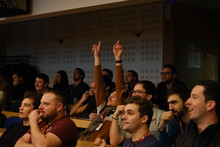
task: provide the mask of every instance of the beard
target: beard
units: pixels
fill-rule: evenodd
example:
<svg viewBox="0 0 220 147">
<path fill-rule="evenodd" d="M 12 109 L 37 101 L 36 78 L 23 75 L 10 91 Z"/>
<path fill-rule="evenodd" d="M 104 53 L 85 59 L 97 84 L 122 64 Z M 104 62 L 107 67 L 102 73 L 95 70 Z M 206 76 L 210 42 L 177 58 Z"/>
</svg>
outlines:
<svg viewBox="0 0 220 147">
<path fill-rule="evenodd" d="M 46 116 L 43 115 L 41 119 L 44 121 L 48 122 L 52 122 L 56 117 L 56 113 L 51 114 Z"/>
<path fill-rule="evenodd" d="M 175 112 L 174 118 L 178 119 L 182 119 L 180 118 L 185 115 L 187 108 L 185 106 L 183 109 L 179 111 L 175 110 L 171 110 L 174 114 Z"/>
</svg>

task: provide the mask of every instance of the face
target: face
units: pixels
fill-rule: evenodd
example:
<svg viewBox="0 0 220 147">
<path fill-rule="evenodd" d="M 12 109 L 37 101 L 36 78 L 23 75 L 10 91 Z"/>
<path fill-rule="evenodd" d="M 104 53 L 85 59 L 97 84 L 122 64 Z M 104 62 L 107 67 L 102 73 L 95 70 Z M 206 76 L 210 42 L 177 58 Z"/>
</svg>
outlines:
<svg viewBox="0 0 220 147">
<path fill-rule="evenodd" d="M 173 71 L 169 68 L 163 68 L 162 72 L 161 73 L 161 78 L 162 82 L 164 82 L 169 83 L 173 81 L 176 75 L 171 72 Z"/>
<path fill-rule="evenodd" d="M 123 117 L 122 115 L 123 125 L 123 130 L 127 131 L 127 132 L 131 133 L 135 131 L 140 128 L 143 124 L 143 119 L 140 116 L 140 114 L 138 110 L 139 108 L 139 106 L 135 104 L 127 104 L 125 107 L 125 111 Z M 144 122 L 145 124 L 146 122 L 146 121 Z"/>
<path fill-rule="evenodd" d="M 102 75 L 104 75 L 110 78 L 111 79 L 112 79 L 108 72 L 106 71 L 102 71 Z"/>
<path fill-rule="evenodd" d="M 132 96 L 138 96 L 142 98 L 149 98 L 147 96 L 149 95 L 147 94 L 145 89 L 143 88 L 143 84 L 136 84 L 132 92 Z"/>
<path fill-rule="evenodd" d="M 117 106 L 117 100 L 116 95 L 116 91 L 112 92 L 108 99 L 107 106 Z"/>
<path fill-rule="evenodd" d="M 94 94 L 95 90 L 95 82 L 92 82 L 90 85 L 90 92 Z"/>
<path fill-rule="evenodd" d="M 56 117 L 58 110 L 58 104 L 56 100 L 56 96 L 52 93 L 46 93 L 42 96 L 41 101 L 41 103 L 39 107 L 39 111 L 44 114 L 42 116 L 42 118 L 41 119 L 49 122 L 56 118 Z"/>
<path fill-rule="evenodd" d="M 178 94 L 173 94 L 169 96 L 167 101 L 169 105 L 169 110 L 170 110 L 175 114 L 173 115 L 177 118 L 181 118 L 186 112 L 186 108 L 183 101 L 182 100 L 179 96 Z"/>
<path fill-rule="evenodd" d="M 136 80 L 135 79 L 132 72 L 127 72 L 125 75 L 125 81 L 127 84 L 132 83 Z"/>
<path fill-rule="evenodd" d="M 76 81 L 80 80 L 81 79 L 81 75 L 79 70 L 75 70 L 73 74 L 73 80 Z"/>
<path fill-rule="evenodd" d="M 60 73 L 57 73 L 56 76 L 56 82 L 60 84 L 61 82 L 62 77 Z"/>
<path fill-rule="evenodd" d="M 202 121 L 205 116 L 207 116 L 207 103 L 205 103 L 205 98 L 203 94 L 203 93 L 205 89 L 203 86 L 198 85 L 196 86 L 192 89 L 192 90 L 190 98 L 186 101 L 186 105 L 189 111 L 189 118 L 197 123 L 200 121 Z"/>
<path fill-rule="evenodd" d="M 20 77 L 16 74 L 12 75 L 13 82 L 13 86 L 16 86 L 20 84 L 21 83 L 22 77 Z"/>
<path fill-rule="evenodd" d="M 46 88 L 47 90 L 47 85 L 49 84 L 45 83 L 43 79 L 37 77 L 35 80 L 35 89 L 40 92 L 45 90 Z"/>
<path fill-rule="evenodd" d="M 25 98 L 22 102 L 20 107 L 19 110 L 19 118 L 24 119 L 22 120 L 27 119 L 28 119 L 28 117 L 31 112 L 34 108 L 33 101 L 34 103 L 33 99 Z"/>
</svg>

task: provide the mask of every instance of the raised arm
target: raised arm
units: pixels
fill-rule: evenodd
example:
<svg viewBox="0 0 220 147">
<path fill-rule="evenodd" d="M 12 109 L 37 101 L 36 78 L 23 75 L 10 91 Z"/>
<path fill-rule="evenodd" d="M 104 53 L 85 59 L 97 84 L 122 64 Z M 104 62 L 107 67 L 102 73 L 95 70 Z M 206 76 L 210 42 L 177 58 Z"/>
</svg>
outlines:
<svg viewBox="0 0 220 147">
<path fill-rule="evenodd" d="M 103 80 L 102 72 L 101 68 L 100 51 L 101 42 L 99 40 L 98 45 L 92 45 L 92 50 L 94 54 L 94 79 L 96 88 L 95 90 L 96 106 L 98 107 L 103 104 L 104 104 L 105 100 L 106 100 L 105 89 L 104 83 Z"/>
<path fill-rule="evenodd" d="M 114 44 L 113 49 L 113 51 L 115 59 L 116 65 L 116 94 L 118 102 L 118 104 L 123 104 L 124 102 L 125 96 L 124 98 L 124 93 L 126 90 L 126 85 L 124 79 L 124 73 L 122 65 L 122 58 L 123 46 L 121 45 L 119 40 Z"/>
</svg>

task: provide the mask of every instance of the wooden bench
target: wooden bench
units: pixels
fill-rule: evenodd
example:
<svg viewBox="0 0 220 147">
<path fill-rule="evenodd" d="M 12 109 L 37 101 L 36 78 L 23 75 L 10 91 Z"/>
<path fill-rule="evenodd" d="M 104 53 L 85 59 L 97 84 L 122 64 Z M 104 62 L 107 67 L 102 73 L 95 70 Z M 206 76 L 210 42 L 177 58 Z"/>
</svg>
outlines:
<svg viewBox="0 0 220 147">
<path fill-rule="evenodd" d="M 1 137 L 5 130 L 6 132 L 6 129 L 4 128 L 0 128 L 0 135 Z"/>
<path fill-rule="evenodd" d="M 71 118 L 73 122 L 74 120 L 74 122 L 78 128 L 87 128 L 88 126 L 91 122 L 91 120 L 82 119 L 76 118 L 72 118 Z"/>
<path fill-rule="evenodd" d="M 7 119 L 8 118 L 12 116 L 19 116 L 19 113 L 17 112 L 6 111 L 2 111 L 2 113 L 6 115 Z"/>
</svg>

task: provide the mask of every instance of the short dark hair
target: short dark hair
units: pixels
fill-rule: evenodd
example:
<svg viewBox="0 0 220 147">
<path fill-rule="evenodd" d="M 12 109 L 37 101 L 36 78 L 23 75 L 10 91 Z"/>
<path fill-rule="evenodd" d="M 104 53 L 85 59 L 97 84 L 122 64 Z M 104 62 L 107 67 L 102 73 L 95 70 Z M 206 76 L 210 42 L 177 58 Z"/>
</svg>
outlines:
<svg viewBox="0 0 220 147">
<path fill-rule="evenodd" d="M 141 84 L 142 84 L 144 89 L 145 89 L 147 94 L 151 94 L 153 99 L 155 97 L 156 89 L 155 85 L 150 81 L 144 80 L 141 81 L 139 81 L 134 85 Z"/>
<path fill-rule="evenodd" d="M 112 70 L 105 68 L 101 71 L 103 71 L 107 72 L 109 77 L 112 79 L 113 78 L 113 74 Z"/>
<path fill-rule="evenodd" d="M 131 72 L 134 78 L 135 76 L 137 81 L 138 81 L 138 73 L 136 71 L 132 70 L 128 70 L 127 72 Z"/>
<path fill-rule="evenodd" d="M 65 102 L 64 97 L 61 91 L 60 90 L 52 89 L 52 90 L 45 92 L 47 93 L 51 93 L 57 96 L 56 97 L 57 102 L 59 102 L 63 104 L 63 106 L 65 106 Z"/>
<path fill-rule="evenodd" d="M 199 85 L 204 87 L 204 89 L 203 93 L 205 98 L 205 102 L 209 101 L 210 100 L 214 100 L 216 104 L 215 109 L 215 110 L 217 114 L 218 120 L 220 120 L 220 93 L 219 95 L 220 89 L 220 83 L 216 81 L 210 80 L 201 80 L 203 81 L 199 81 L 196 85 Z"/>
<path fill-rule="evenodd" d="M 49 84 L 49 79 L 48 75 L 44 73 L 41 73 L 37 75 L 36 78 L 39 78 L 44 80 L 44 82 Z"/>
<path fill-rule="evenodd" d="M 27 98 L 28 98 L 33 100 L 33 104 L 35 110 L 36 109 L 39 107 L 41 98 L 41 95 L 35 91 L 26 91 L 24 94 L 24 99 Z"/>
<path fill-rule="evenodd" d="M 174 65 L 170 64 L 166 64 L 163 66 L 163 70 L 165 68 L 170 68 L 172 72 L 172 74 L 176 74 L 177 72 L 176 67 Z"/>
<path fill-rule="evenodd" d="M 139 106 L 139 109 L 138 110 L 140 114 L 140 117 L 144 117 L 142 116 L 147 115 L 148 117 L 147 124 L 149 127 L 152 119 L 153 113 L 153 108 L 152 104 L 149 100 L 141 98 L 142 97 L 137 96 L 133 96 L 131 97 L 130 97 L 125 100 L 126 104 L 135 104 Z"/>
<path fill-rule="evenodd" d="M 190 96 L 190 90 L 184 86 L 179 85 L 177 86 L 172 87 L 169 91 L 168 89 L 167 96 L 168 97 L 171 95 L 176 94 L 181 98 L 183 102 L 186 102 L 187 100 Z"/>
<path fill-rule="evenodd" d="M 85 73 L 83 69 L 79 68 L 75 68 L 76 71 L 77 69 L 80 73 L 81 76 L 82 74 L 82 81 L 85 77 Z"/>
</svg>

